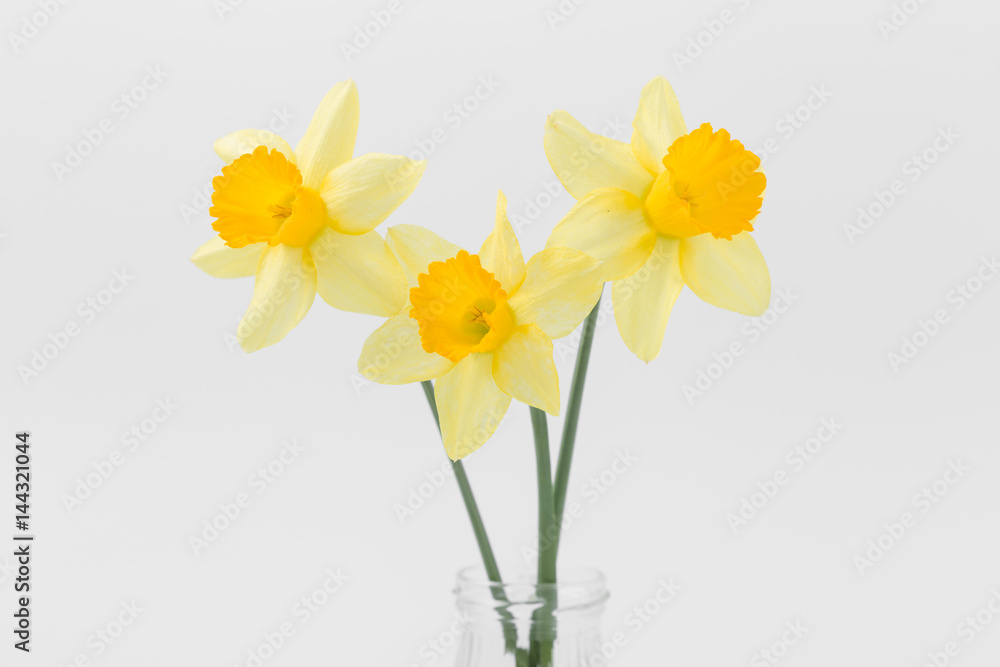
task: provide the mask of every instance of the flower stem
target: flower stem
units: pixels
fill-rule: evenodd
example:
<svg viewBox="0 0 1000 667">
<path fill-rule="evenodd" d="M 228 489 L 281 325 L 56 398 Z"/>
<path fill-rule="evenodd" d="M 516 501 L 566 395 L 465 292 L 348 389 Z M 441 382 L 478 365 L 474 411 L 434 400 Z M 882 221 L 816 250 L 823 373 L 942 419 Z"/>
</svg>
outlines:
<svg viewBox="0 0 1000 667">
<path fill-rule="evenodd" d="M 451 461 L 456 479 L 473 528 L 487 575 L 490 581 L 499 585 L 492 588 L 493 597 L 499 602 L 507 604 L 508 600 L 502 586 L 502 580 L 498 565 L 492 548 L 467 475 L 461 460 Z M 440 434 L 440 420 L 432 382 L 422 380 L 421 384 L 434 419 Z M 516 629 L 512 624 L 504 623 L 504 631 L 507 653 L 514 653 L 516 649 Z M 503 619 L 508 620 L 512 618 L 506 609 L 502 608 L 499 613 Z"/>
<path fill-rule="evenodd" d="M 600 297 L 585 321 L 578 351 L 562 435 L 554 486 L 554 533 L 552 549 L 553 568 L 558 550 L 574 448 L 589 360 L 601 302 Z"/>
<path fill-rule="evenodd" d="M 500 572 L 480 513 L 467 475 L 461 460 L 451 462 L 473 529 L 481 554 L 487 575 L 492 582 L 502 583 Z M 439 431 L 440 433 L 440 422 L 434 394 L 433 384 L 429 381 L 422 381 L 422 386 Z"/>
<path fill-rule="evenodd" d="M 551 547 L 550 541 L 554 535 L 555 513 L 548 430 L 545 412 L 532 406 L 530 410 L 535 443 L 539 500 L 538 506 L 539 516 L 539 549 L 538 584 L 556 584 L 556 570 L 555 551 Z"/>
<path fill-rule="evenodd" d="M 538 576 L 537 581 L 544 604 L 534 611 L 530 647 L 530 664 L 545 667 L 552 664 L 556 627 L 553 613 L 557 604 L 555 585 L 557 580 L 555 539 L 556 533 L 551 466 L 547 420 L 545 412 L 534 407 L 530 407 L 536 454 L 539 501 L 539 523 Z"/>
</svg>

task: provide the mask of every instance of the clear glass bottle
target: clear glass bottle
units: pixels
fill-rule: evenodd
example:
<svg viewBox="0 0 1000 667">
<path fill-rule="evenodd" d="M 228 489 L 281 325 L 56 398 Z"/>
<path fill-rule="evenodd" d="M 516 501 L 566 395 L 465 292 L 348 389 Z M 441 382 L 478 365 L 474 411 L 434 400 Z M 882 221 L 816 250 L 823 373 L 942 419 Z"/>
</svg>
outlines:
<svg viewBox="0 0 1000 667">
<path fill-rule="evenodd" d="M 467 568 L 459 573 L 456 589 L 458 611 L 465 624 L 455 667 L 593 667 L 604 663 L 601 653 L 601 618 L 608 595 L 604 574 L 592 569 L 560 571 L 558 584 L 537 585 L 533 575 L 512 579 L 501 585 L 490 582 L 481 568 Z"/>
</svg>

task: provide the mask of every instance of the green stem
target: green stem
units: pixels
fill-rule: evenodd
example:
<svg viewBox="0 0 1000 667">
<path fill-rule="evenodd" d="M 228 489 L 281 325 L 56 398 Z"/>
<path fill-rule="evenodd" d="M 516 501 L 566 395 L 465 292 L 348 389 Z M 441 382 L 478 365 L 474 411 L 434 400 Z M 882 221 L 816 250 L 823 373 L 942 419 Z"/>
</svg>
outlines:
<svg viewBox="0 0 1000 667">
<path fill-rule="evenodd" d="M 532 406 L 530 410 L 535 443 L 539 500 L 538 505 L 539 545 L 538 584 L 556 584 L 556 569 L 555 550 L 551 548 L 551 541 L 555 534 L 555 512 L 549 442 L 546 413 Z"/>
<path fill-rule="evenodd" d="M 480 513 L 467 475 L 461 460 L 451 462 L 460 491 L 468 513 L 484 564 L 485 570 L 491 582 L 502 583 L 500 572 Z M 427 380 L 421 383 L 440 433 L 440 422 L 432 383 Z"/>
<path fill-rule="evenodd" d="M 530 663 L 544 667 L 552 664 L 555 635 L 555 622 L 553 612 L 557 604 L 554 586 L 557 580 L 555 538 L 556 534 L 552 477 L 547 421 L 545 412 L 534 407 L 530 407 L 531 418 L 535 444 L 539 501 L 539 522 L 538 575 L 537 582 L 542 592 L 543 606 L 534 611 L 529 655 Z"/>
<path fill-rule="evenodd" d="M 494 599 L 505 604 L 509 602 L 503 589 L 501 574 L 468 478 L 461 460 L 451 462 L 456 479 L 473 528 L 487 575 L 490 581 L 499 585 L 491 588 Z M 421 384 L 439 432 L 441 432 L 440 421 L 433 385 L 430 381 L 422 381 Z M 513 624 L 504 622 L 504 631 L 507 653 L 515 653 L 517 641 L 516 629 Z M 500 616 L 506 621 L 513 620 L 510 614 L 505 608 L 500 610 Z M 519 665 L 523 656 L 519 656 Z"/>
<path fill-rule="evenodd" d="M 555 561 L 558 550 L 576 436 L 589 360 L 601 302 L 600 297 L 585 321 L 579 345 L 563 430 L 554 486 L 554 528 L 553 561 Z"/>
</svg>

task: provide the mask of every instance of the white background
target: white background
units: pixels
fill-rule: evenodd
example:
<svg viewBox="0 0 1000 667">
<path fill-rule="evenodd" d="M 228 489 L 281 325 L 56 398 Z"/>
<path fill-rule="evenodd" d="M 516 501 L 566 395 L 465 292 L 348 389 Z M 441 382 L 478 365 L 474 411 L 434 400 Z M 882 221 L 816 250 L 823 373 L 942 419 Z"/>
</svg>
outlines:
<svg viewBox="0 0 1000 667">
<path fill-rule="evenodd" d="M 293 116 L 280 133 L 295 144 L 321 98 L 334 83 L 352 76 L 359 86 L 362 114 L 356 152 L 412 153 L 440 127 L 445 132 L 415 193 L 388 222 L 422 224 L 473 250 L 491 229 L 497 188 L 503 188 L 516 215 L 524 254 L 536 253 L 573 198 L 543 195 L 555 181 L 541 147 L 545 114 L 564 107 L 590 127 L 627 140 L 641 87 L 658 73 L 672 80 L 690 128 L 711 121 L 759 152 L 772 136 L 778 149 L 765 162 L 769 185 L 755 236 L 769 263 L 775 292 L 789 293 L 791 305 L 751 335 L 752 320 L 707 306 L 686 290 L 673 312 L 661 357 L 647 366 L 630 354 L 607 317 L 597 333 L 570 495 L 585 511 L 565 536 L 562 557 L 606 571 L 611 592 L 604 625 L 630 638 L 615 663 L 626 665 L 748 666 L 796 620 L 809 630 L 780 665 L 921 665 L 953 639 L 960 650 L 950 665 L 994 666 L 1000 653 L 1000 617 L 967 643 L 958 626 L 1000 590 L 1000 455 L 996 436 L 999 280 L 975 282 L 1000 247 L 995 207 L 998 97 L 997 4 L 983 0 L 928 1 L 886 38 L 877 25 L 893 15 L 892 1 L 591 2 L 482 3 L 402 1 L 390 23 L 349 59 L 341 49 L 388 3 L 245 2 L 224 12 L 210 2 L 69 2 L 33 34 L 23 23 L 40 11 L 38 0 L 8 0 L 3 21 L 3 215 L 0 219 L 0 310 L 3 314 L 1 515 L 13 522 L 13 433 L 27 428 L 33 437 L 34 652 L 28 657 L 12 650 L 10 557 L 2 558 L 3 664 L 67 665 L 82 654 L 95 665 L 237 665 L 286 619 L 297 632 L 266 665 L 428 665 L 428 644 L 452 624 L 454 574 L 479 558 L 453 478 L 402 523 L 395 507 L 446 461 L 419 387 L 359 386 L 355 365 L 363 340 L 381 321 L 335 311 L 318 299 L 306 319 L 279 345 L 246 356 L 231 341 L 254 281 L 219 281 L 199 272 L 187 259 L 213 233 L 201 192 L 221 167 L 211 143 L 225 133 Z M 497 435 L 466 462 L 504 572 L 524 571 L 536 514 L 528 408 L 515 402 Z M 197 556 L 188 539 L 243 491 L 253 504 Z M 780 470 L 790 480 L 735 534 L 726 516 Z M 292 606 L 338 568 L 351 579 L 305 624 Z M 293 439 L 306 450 L 260 495 L 247 479 Z M 636 634 L 626 615 L 657 593 L 660 578 L 672 578 L 683 590 Z M 917 520 L 877 563 L 861 568 L 854 559 L 908 510 Z M 61 181 L 52 168 L 106 117 L 114 129 Z M 845 229 L 898 178 L 903 192 L 852 244 Z M 797 472 L 785 455 L 815 435 L 824 417 L 844 426 Z M 125 461 L 71 512 L 65 499 L 117 449 Z M 912 498 L 944 475 L 951 460 L 970 469 L 925 513 Z M 72 322 L 80 332 L 26 382 L 18 370 Z M 134 452 L 121 439 L 153 414 L 158 398 L 179 406 Z M 639 459 L 593 501 L 580 487 L 609 468 L 620 451 Z M 958 137 L 916 181 L 907 163 L 950 127 Z M 99 656 L 95 638 L 132 601 L 145 611 Z M 889 361 L 939 309 L 947 319 L 905 364 Z M 123 119 L 119 101 L 157 67 L 168 75 Z M 133 277 L 92 319 L 79 304 L 102 294 L 116 270 Z M 723 373 L 710 365 L 736 341 L 746 350 Z M 717 376 L 702 396 L 684 397 L 701 371 Z M 573 355 L 557 346 L 565 401 Z M 687 64 L 675 60 L 699 35 L 704 48 Z M 449 122 L 455 104 L 475 107 L 460 124 Z M 982 289 L 958 307 L 957 285 Z M 803 109 L 815 86 L 833 96 Z M 475 99 L 481 77 L 499 85 Z"/>
</svg>

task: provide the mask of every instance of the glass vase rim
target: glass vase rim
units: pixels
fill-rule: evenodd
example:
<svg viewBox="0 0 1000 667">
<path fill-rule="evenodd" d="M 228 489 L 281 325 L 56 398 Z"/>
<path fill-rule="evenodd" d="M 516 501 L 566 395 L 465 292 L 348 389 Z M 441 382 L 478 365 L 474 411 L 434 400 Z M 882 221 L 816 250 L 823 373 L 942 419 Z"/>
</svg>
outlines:
<svg viewBox="0 0 1000 667">
<path fill-rule="evenodd" d="M 522 589 L 528 586 L 543 592 L 553 591 L 564 592 L 570 589 L 584 589 L 603 592 L 598 596 L 602 599 L 607 597 L 607 579 L 603 572 L 595 567 L 575 565 L 558 569 L 556 583 L 537 583 L 537 573 L 529 570 L 519 571 L 512 576 L 502 575 L 503 583 L 491 581 L 482 565 L 468 565 L 458 571 L 455 593 L 460 596 L 462 592 L 477 589 L 487 589 L 493 591 L 509 591 L 515 589 Z"/>
</svg>

